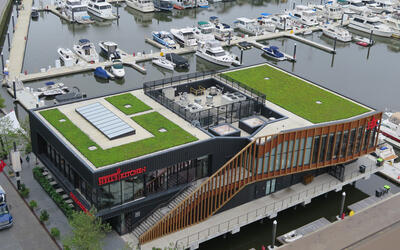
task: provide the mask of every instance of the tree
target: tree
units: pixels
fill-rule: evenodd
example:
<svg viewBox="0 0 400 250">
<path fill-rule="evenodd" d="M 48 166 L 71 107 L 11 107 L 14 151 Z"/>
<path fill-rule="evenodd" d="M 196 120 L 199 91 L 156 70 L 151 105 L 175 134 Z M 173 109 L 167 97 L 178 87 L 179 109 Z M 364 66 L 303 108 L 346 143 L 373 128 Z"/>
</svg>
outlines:
<svg viewBox="0 0 400 250">
<path fill-rule="evenodd" d="M 70 218 L 69 223 L 72 228 L 72 235 L 67 236 L 63 241 L 64 245 L 72 249 L 87 250 L 94 250 L 101 249 L 102 243 L 102 239 L 105 237 L 106 233 L 111 231 L 111 226 L 107 223 L 102 223 L 102 219 L 94 215 L 98 212 L 93 208 L 87 213 L 80 211 L 74 211 Z"/>
<path fill-rule="evenodd" d="M 20 125 L 22 129 L 16 129 L 14 128 L 12 120 L 8 118 L 4 117 L 0 119 L 0 158 L 6 158 L 11 150 L 13 149 L 14 141 L 18 148 L 18 149 L 23 150 L 27 154 L 31 152 L 32 150 L 30 135 L 29 117 L 27 117 Z"/>
</svg>

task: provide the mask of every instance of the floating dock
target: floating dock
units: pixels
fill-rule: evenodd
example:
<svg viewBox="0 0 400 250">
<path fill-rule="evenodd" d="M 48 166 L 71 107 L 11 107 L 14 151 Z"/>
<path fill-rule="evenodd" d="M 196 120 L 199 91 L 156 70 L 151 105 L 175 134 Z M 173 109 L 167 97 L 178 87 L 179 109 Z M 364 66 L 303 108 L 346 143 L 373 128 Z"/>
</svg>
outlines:
<svg viewBox="0 0 400 250">
<path fill-rule="evenodd" d="M 307 224 L 297 229 L 293 230 L 296 234 L 301 235 L 302 235 L 301 238 L 307 235 L 317 231 L 331 224 L 326 218 L 321 218 L 317 220 Z M 280 235 L 282 236 L 277 237 L 277 239 L 280 243 L 284 244 L 289 243 L 284 240 L 284 235 Z"/>
<path fill-rule="evenodd" d="M 374 205 L 380 201 L 384 200 L 391 197 L 392 195 L 393 194 L 389 192 L 389 193 L 382 195 L 381 197 L 371 196 L 353 204 L 349 205 L 348 208 L 356 213 L 373 206 Z"/>
<path fill-rule="evenodd" d="M 400 165 L 395 163 L 395 165 L 394 166 L 387 163 L 385 163 L 383 167 L 380 169 L 379 173 L 384 176 L 386 177 L 395 183 L 400 184 Z"/>
</svg>

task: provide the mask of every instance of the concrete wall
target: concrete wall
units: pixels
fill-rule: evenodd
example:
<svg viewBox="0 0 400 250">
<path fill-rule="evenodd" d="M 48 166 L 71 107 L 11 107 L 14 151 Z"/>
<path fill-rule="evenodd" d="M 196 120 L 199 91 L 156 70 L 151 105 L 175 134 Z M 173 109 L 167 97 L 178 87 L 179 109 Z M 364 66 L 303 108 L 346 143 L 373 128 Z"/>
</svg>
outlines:
<svg viewBox="0 0 400 250">
<path fill-rule="evenodd" d="M 3 37 L 3 34 L 6 30 L 7 24 L 7 20 L 8 22 L 10 12 L 12 8 L 12 0 L 1 0 L 0 7 L 0 32 L 1 38 Z M 0 41 L 1 42 L 2 38 Z"/>
</svg>

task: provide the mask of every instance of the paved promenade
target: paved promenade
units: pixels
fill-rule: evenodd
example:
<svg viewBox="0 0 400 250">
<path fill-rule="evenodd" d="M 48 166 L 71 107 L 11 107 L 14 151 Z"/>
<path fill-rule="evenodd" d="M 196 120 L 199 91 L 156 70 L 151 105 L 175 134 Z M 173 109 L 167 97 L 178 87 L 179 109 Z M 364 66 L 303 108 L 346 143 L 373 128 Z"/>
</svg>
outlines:
<svg viewBox="0 0 400 250">
<path fill-rule="evenodd" d="M 342 221 L 334 223 L 324 229 L 284 246 L 279 249 L 314 249 L 312 250 L 326 249 L 399 249 L 400 239 L 398 236 L 400 232 L 400 203 L 400 192 L 387 200 L 385 200 L 370 208 L 360 212 L 351 217 L 348 217 Z"/>
</svg>

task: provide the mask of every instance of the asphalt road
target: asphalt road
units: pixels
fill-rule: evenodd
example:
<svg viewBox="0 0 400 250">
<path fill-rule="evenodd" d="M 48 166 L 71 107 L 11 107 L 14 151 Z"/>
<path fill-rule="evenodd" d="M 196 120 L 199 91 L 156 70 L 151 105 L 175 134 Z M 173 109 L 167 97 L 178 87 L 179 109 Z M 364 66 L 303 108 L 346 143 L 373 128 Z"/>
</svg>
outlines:
<svg viewBox="0 0 400 250">
<path fill-rule="evenodd" d="M 7 203 L 10 209 L 10 211 L 14 219 L 14 224 L 11 228 L 2 230 L 0 232 L 0 249 L 3 250 L 47 250 L 58 249 L 58 246 L 53 241 L 32 213 L 6 178 L 2 172 L 0 175 L 0 184 L 6 192 L 7 196 Z"/>
</svg>

